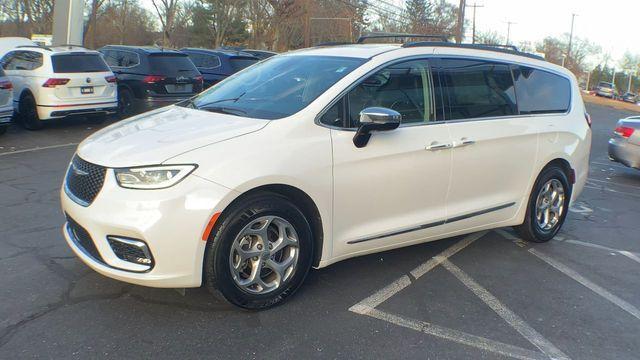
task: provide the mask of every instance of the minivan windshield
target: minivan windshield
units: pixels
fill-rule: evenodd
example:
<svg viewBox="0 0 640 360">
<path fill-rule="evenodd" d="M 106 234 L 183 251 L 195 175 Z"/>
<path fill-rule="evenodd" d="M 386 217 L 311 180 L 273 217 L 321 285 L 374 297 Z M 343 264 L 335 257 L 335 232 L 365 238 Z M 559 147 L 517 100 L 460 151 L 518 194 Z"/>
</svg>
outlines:
<svg viewBox="0 0 640 360">
<path fill-rule="evenodd" d="M 301 110 L 313 101 L 331 86 L 365 62 L 366 59 L 326 56 L 290 55 L 273 57 L 248 68 L 230 77 L 214 86 L 193 99 L 187 106 L 208 111 L 226 113 L 261 119 L 277 119 L 289 116 Z"/>
</svg>

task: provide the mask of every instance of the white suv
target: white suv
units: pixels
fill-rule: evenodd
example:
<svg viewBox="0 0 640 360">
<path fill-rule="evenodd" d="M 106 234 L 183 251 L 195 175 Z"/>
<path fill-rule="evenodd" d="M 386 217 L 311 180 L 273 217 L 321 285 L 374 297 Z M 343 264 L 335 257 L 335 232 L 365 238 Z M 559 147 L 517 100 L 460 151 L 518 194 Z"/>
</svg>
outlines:
<svg viewBox="0 0 640 360">
<path fill-rule="evenodd" d="M 319 47 L 275 56 L 234 75 L 187 102 L 145 113 L 99 131 L 80 144 L 71 162 L 60 194 L 67 221 L 63 228 L 66 240 L 77 256 L 97 272 L 126 282 L 155 287 L 197 287 L 202 284 L 220 291 L 231 302 L 246 309 L 270 307 L 290 296 L 301 284 L 311 266 L 321 268 L 343 259 L 492 228 L 515 226 L 523 238 L 537 242 L 548 241 L 560 230 L 571 202 L 581 193 L 587 177 L 591 137 L 590 125 L 575 77 L 567 70 L 527 54 L 481 46 L 426 42 L 401 45 L 378 44 Z"/>
<path fill-rule="evenodd" d="M 116 79 L 99 52 L 77 47 L 66 46 L 56 47 L 21 46 L 6 53 L 0 61 L 2 67 L 13 83 L 14 89 L 14 107 L 20 120 L 26 128 L 33 130 L 42 128 L 44 120 L 75 115 L 84 115 L 101 116 L 117 113 L 117 92 Z"/>
</svg>

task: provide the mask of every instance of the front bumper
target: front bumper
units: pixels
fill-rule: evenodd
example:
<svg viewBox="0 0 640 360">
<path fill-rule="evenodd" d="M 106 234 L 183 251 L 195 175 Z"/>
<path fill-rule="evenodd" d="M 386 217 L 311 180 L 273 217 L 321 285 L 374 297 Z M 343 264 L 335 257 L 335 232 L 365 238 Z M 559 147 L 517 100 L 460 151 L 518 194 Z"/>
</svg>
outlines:
<svg viewBox="0 0 640 360">
<path fill-rule="evenodd" d="M 88 115 L 106 115 L 115 114 L 118 109 L 118 105 L 117 101 L 107 101 L 109 102 L 104 102 L 85 104 L 54 105 L 38 105 L 37 108 L 39 118 L 42 119 L 60 118 L 77 115 L 77 116 Z"/>
<path fill-rule="evenodd" d="M 90 205 L 86 207 L 75 202 L 65 193 L 64 186 L 61 192 L 62 209 L 70 220 L 63 226 L 63 234 L 68 244 L 78 257 L 91 268 L 104 275 L 119 280 L 144 286 L 172 288 L 197 287 L 201 285 L 203 260 L 206 243 L 202 237 L 212 215 L 217 211 L 222 199 L 228 196 L 233 191 L 192 174 L 173 187 L 157 190 L 136 190 L 120 188 L 117 184 L 112 170 L 108 168 L 103 187 Z M 114 236 L 144 241 L 153 257 L 153 266 L 149 269 L 117 257 L 106 236 Z M 90 249 L 82 246 L 69 227 L 73 221 L 88 233 L 97 253 L 92 255 Z"/>
<path fill-rule="evenodd" d="M 631 168 L 640 169 L 640 146 L 632 144 L 625 140 L 617 138 L 610 138 L 608 146 L 608 150 L 609 158 L 613 161 L 620 163 Z"/>
</svg>

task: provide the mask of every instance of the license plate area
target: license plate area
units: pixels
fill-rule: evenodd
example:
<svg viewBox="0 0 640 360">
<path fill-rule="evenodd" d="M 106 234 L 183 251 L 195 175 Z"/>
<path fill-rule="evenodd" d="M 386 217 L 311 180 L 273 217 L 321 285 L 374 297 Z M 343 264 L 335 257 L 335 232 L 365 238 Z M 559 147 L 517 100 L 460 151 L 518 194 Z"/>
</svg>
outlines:
<svg viewBox="0 0 640 360">
<path fill-rule="evenodd" d="M 193 90 L 193 85 L 191 84 L 167 84 L 169 85 L 165 85 L 165 88 L 168 93 L 191 93 Z"/>
<path fill-rule="evenodd" d="M 81 94 L 93 94 L 94 92 L 94 87 L 92 86 L 85 86 L 80 88 Z"/>
</svg>

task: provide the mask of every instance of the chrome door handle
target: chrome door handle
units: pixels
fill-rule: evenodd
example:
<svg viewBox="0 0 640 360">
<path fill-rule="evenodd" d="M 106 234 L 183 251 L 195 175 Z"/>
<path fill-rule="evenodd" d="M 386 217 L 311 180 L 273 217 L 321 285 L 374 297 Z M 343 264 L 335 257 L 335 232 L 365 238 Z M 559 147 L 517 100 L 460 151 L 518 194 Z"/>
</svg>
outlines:
<svg viewBox="0 0 640 360">
<path fill-rule="evenodd" d="M 455 143 L 453 147 L 460 147 L 467 146 L 475 144 L 475 140 L 471 140 L 465 137 L 466 138 L 461 138 L 460 141 Z"/>
<path fill-rule="evenodd" d="M 439 144 L 441 143 L 436 142 L 432 142 L 430 145 L 426 146 L 426 150 L 435 151 L 441 150 L 448 149 L 453 147 L 453 144 L 447 143 Z"/>
</svg>

